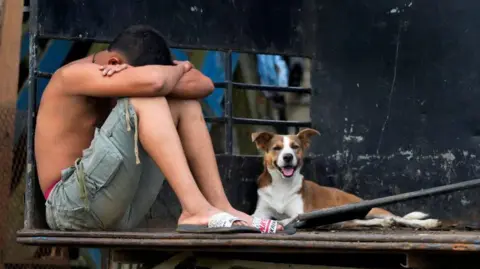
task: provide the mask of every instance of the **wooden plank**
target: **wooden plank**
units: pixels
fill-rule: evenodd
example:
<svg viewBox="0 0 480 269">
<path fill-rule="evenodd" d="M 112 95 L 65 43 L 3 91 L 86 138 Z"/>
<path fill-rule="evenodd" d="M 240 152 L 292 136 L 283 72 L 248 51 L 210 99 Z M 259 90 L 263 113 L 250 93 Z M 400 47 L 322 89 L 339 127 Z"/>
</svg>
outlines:
<svg viewBox="0 0 480 269">
<path fill-rule="evenodd" d="M 5 233 L 15 233 L 14 229 L 11 232 L 5 224 L 6 222 L 5 217 L 9 199 L 9 186 L 12 175 L 13 141 L 16 104 L 18 85 L 19 61 L 22 27 L 23 5 L 23 1 L 15 0 L 0 0 L 1 4 L 0 27 L 0 75 L 1 73 L 0 85 L 0 158 L 2 162 L 0 166 L 0 215 L 2 219 L 0 219 L 0 247 L 5 247 Z"/>
</svg>

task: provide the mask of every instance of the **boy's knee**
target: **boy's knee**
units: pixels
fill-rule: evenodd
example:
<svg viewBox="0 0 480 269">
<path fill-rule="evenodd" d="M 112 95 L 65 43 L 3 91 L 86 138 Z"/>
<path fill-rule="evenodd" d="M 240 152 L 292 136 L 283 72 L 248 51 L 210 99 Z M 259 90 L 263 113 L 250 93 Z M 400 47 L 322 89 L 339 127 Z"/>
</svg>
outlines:
<svg viewBox="0 0 480 269">
<path fill-rule="evenodd" d="M 168 103 L 165 97 L 161 96 L 157 97 L 130 97 L 129 99 L 130 103 L 137 112 L 142 110 L 145 109 L 151 109 L 168 107 Z"/>
<path fill-rule="evenodd" d="M 202 112 L 202 108 L 200 102 L 197 100 L 191 100 L 171 99 L 167 99 L 169 105 L 173 114 L 178 114 L 178 116 L 187 115 L 203 115 Z"/>
</svg>

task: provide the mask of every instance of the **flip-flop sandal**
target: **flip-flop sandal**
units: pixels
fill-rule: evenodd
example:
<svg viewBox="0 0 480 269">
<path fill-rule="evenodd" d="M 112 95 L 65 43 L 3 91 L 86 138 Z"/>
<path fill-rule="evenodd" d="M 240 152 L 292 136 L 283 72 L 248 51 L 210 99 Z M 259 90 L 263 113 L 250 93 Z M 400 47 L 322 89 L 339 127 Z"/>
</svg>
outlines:
<svg viewBox="0 0 480 269">
<path fill-rule="evenodd" d="M 203 225 L 183 224 L 178 225 L 176 231 L 180 233 L 223 233 L 221 234 L 230 233 L 260 233 L 259 229 L 252 227 L 240 225 L 233 225 L 234 222 L 242 220 L 231 215 L 225 212 L 221 212 L 211 216 L 207 225 Z"/>
<path fill-rule="evenodd" d="M 284 230 L 280 231 L 277 231 L 278 222 L 273 220 L 266 219 L 262 219 L 257 217 L 253 217 L 252 225 L 261 231 L 261 233 L 272 234 L 288 234 L 290 235 L 296 233 L 296 229 L 290 226 L 291 227 L 284 227 Z"/>
</svg>

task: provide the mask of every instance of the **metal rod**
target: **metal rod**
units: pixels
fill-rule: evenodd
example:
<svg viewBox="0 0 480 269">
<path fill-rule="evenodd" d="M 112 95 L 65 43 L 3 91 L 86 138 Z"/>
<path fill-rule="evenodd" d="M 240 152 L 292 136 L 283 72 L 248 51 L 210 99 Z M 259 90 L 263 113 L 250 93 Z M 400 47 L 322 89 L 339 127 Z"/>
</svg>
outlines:
<svg viewBox="0 0 480 269">
<path fill-rule="evenodd" d="M 100 43 L 108 43 L 112 42 L 113 38 L 107 37 L 104 35 L 97 35 L 93 37 L 88 33 L 80 33 L 74 36 L 70 34 L 64 35 L 60 33 L 53 33 L 40 32 L 37 38 L 46 39 L 66 40 L 73 41 L 78 41 Z M 238 49 L 234 49 L 226 47 L 222 47 L 207 45 L 192 45 L 181 43 L 174 43 L 173 40 L 169 48 L 176 49 L 199 50 L 204 50 L 224 52 L 233 51 L 241 53 L 258 53 L 258 50 Z M 306 53 L 306 51 L 282 52 L 267 50 L 262 52 L 262 54 L 276 55 L 298 57 L 311 58 L 314 56 L 310 53 Z"/>
<path fill-rule="evenodd" d="M 249 239 L 307 241 L 365 242 L 412 242 L 425 243 L 456 243 L 458 242 L 474 244 L 480 242 L 480 234 L 476 231 L 457 231 L 453 234 L 450 229 L 439 231 L 416 231 L 411 229 L 399 230 L 378 230 L 372 229 L 356 231 L 354 230 L 337 230 L 334 234 L 330 230 L 324 231 L 320 230 L 310 231 L 298 231 L 294 235 L 285 236 L 285 234 L 260 234 L 256 233 L 228 234 L 196 234 L 178 233 L 172 228 L 149 228 L 147 229 L 137 229 L 130 231 L 71 231 L 49 230 L 21 230 L 17 232 L 17 238 L 24 237 L 32 237 L 36 238 L 47 237 L 64 237 L 87 238 L 119 239 L 123 238 L 128 239 L 144 239 L 171 240 L 171 239 L 191 241 L 195 240 L 216 239 L 230 240 L 235 239 Z"/>
<path fill-rule="evenodd" d="M 235 124 L 242 124 L 247 125 L 245 124 L 256 125 L 262 125 L 281 126 L 304 127 L 309 127 L 311 126 L 311 122 L 305 121 L 290 121 L 272 120 L 254 119 L 248 118 L 232 117 L 232 122 Z M 225 123 L 228 119 L 224 117 L 205 117 L 205 121 L 207 122 L 220 123 Z"/>
<path fill-rule="evenodd" d="M 204 118 L 206 122 L 215 123 L 225 123 L 226 119 L 223 117 L 206 117 Z"/>
<path fill-rule="evenodd" d="M 29 80 L 28 98 L 27 121 L 27 133 L 26 176 L 25 207 L 24 227 L 28 229 L 34 228 L 34 213 L 35 215 L 34 204 L 36 187 L 35 180 L 34 137 L 35 120 L 36 106 L 35 102 L 36 94 L 36 89 L 37 85 L 36 81 L 35 72 L 37 68 L 37 51 L 38 47 L 37 40 L 37 0 L 30 0 L 30 16 L 29 20 L 30 26 L 29 62 Z"/>
<path fill-rule="evenodd" d="M 257 239 L 221 239 L 222 235 L 218 235 L 215 239 L 180 240 L 174 239 L 169 240 L 147 239 L 105 238 L 52 237 L 21 237 L 17 238 L 17 243 L 36 245 L 78 245 L 93 247 L 99 246 L 104 247 L 132 247 L 163 249 L 170 251 L 190 251 L 194 250 L 207 251 L 223 251 L 227 252 L 242 251 L 270 253 L 289 252 L 301 252 L 301 253 L 330 250 L 375 251 L 406 251 L 417 250 L 426 251 L 430 250 L 435 251 L 450 251 L 455 250 L 463 252 L 480 252 L 480 247 L 478 244 L 450 243 L 433 243 L 387 242 L 361 242 L 355 241 L 351 242 L 323 241 L 311 240 L 307 241 L 301 240 L 268 240 L 267 238 Z"/>
<path fill-rule="evenodd" d="M 226 123 L 225 128 L 225 154 L 233 154 L 233 128 L 232 115 L 233 111 L 232 98 L 232 51 L 227 51 L 224 55 L 225 57 L 224 62 L 225 76 L 226 88 L 224 100 L 224 104 L 225 108 L 224 107 Z"/>
<path fill-rule="evenodd" d="M 429 196 L 444 194 L 472 188 L 480 187 L 480 179 L 476 179 L 453 184 L 416 191 L 370 200 L 363 201 L 358 203 L 320 210 L 315 211 L 299 215 L 297 218 L 300 221 L 304 221 L 329 217 L 335 215 L 362 210 L 367 210 L 371 208 L 384 206 L 400 202 L 405 201 L 428 197 Z"/>
<path fill-rule="evenodd" d="M 252 84 L 244 83 L 232 82 L 232 86 L 233 86 L 237 89 L 248 90 L 263 91 L 282 92 L 303 93 L 309 94 L 312 92 L 311 88 L 297 87 L 286 87 L 276 86 L 264 85 Z M 226 82 L 214 82 L 215 88 L 226 88 L 227 84 Z"/>
<path fill-rule="evenodd" d="M 304 127 L 310 127 L 311 123 L 307 121 L 287 121 L 273 120 L 253 119 L 245 118 L 233 117 L 233 122 L 237 124 L 242 124 L 261 125 L 282 126 Z"/>
</svg>

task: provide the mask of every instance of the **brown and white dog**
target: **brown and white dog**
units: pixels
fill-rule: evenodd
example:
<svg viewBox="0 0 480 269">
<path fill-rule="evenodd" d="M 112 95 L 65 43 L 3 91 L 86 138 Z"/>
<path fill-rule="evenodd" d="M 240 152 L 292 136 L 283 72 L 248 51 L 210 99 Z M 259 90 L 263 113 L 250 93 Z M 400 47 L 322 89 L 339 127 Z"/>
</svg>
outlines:
<svg viewBox="0 0 480 269">
<path fill-rule="evenodd" d="M 335 188 L 321 186 L 311 181 L 305 180 L 300 171 L 303 164 L 304 153 L 309 146 L 311 137 L 320 133 L 313 129 L 308 128 L 301 131 L 296 135 L 280 135 L 269 132 L 257 132 L 252 134 L 252 140 L 264 154 L 264 172 L 258 177 L 258 200 L 255 212 L 253 216 L 266 219 L 274 219 L 279 220 L 281 224 L 285 225 L 298 215 L 306 212 L 358 202 L 363 199 Z M 348 221 L 338 224 L 342 227 L 376 226 L 387 227 L 397 224 L 409 227 L 429 229 L 441 226 L 441 221 L 434 219 L 426 219 L 428 215 L 421 212 L 413 212 L 401 217 L 395 215 L 381 208 L 373 208 L 367 215 L 365 219 Z"/>
</svg>

